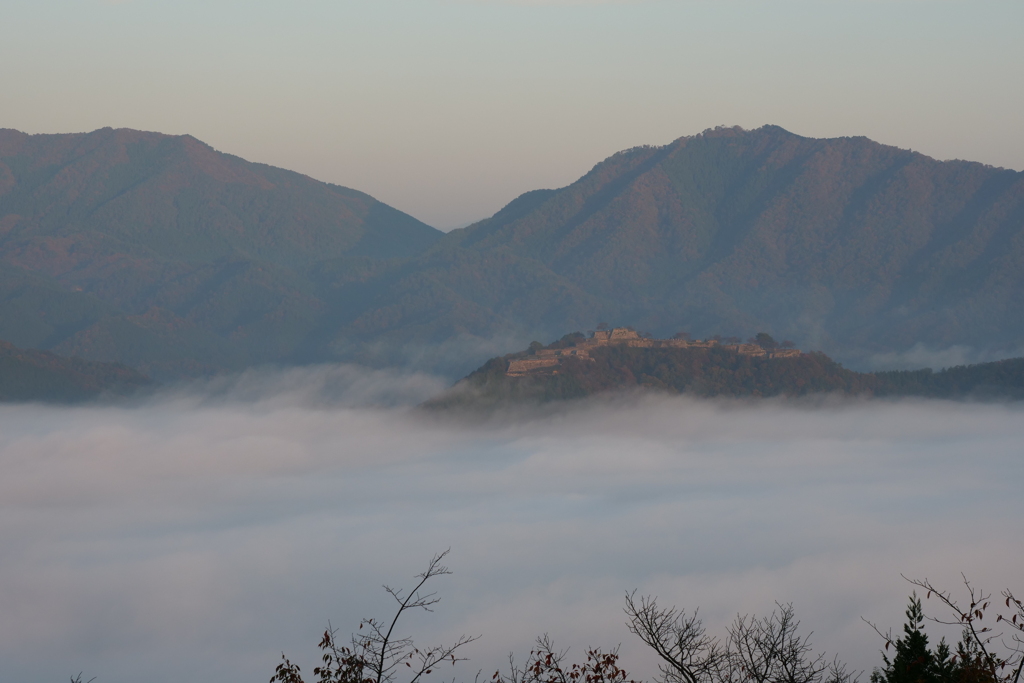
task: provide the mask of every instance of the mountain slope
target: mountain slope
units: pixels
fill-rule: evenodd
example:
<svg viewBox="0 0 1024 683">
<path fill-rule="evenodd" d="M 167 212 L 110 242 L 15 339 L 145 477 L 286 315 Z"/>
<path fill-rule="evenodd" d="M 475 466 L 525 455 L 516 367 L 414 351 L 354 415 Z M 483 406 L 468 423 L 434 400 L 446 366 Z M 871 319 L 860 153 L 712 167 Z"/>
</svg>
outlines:
<svg viewBox="0 0 1024 683">
<path fill-rule="evenodd" d="M 809 139 L 767 125 L 759 130 L 716 129 L 660 147 L 637 148 L 611 156 L 578 181 L 562 189 L 527 193 L 491 218 L 449 234 L 414 261 L 415 267 L 375 302 L 373 310 L 388 309 L 378 332 L 403 329 L 408 321 L 401 304 L 414 280 L 428 280 L 449 302 L 437 311 L 450 317 L 450 328 L 473 326 L 455 302 L 485 306 L 494 316 L 475 327 L 481 335 L 509 325 L 551 338 L 566 328 L 592 328 L 599 320 L 613 320 L 663 335 L 683 328 L 702 336 L 718 331 L 746 335 L 759 328 L 794 340 L 805 348 L 820 348 L 850 361 L 881 351 L 900 351 L 922 342 L 935 346 L 965 344 L 980 348 L 1015 348 L 1024 344 L 1024 174 L 963 161 L 944 162 L 861 138 Z"/>
<path fill-rule="evenodd" d="M 216 152 L 193 138 L 108 129 L 80 135 L 31 136 L 0 130 L 0 338 L 91 359 L 122 361 L 156 376 L 194 374 L 270 362 L 284 363 L 344 359 L 379 364 L 402 362 L 461 375 L 486 358 L 536 339 L 552 339 L 566 329 L 593 329 L 599 321 L 613 321 L 666 337 L 676 331 L 746 336 L 759 329 L 857 366 L 876 353 L 899 353 L 920 343 L 939 348 L 960 344 L 996 353 L 1024 349 L 1024 174 L 963 161 L 944 162 L 861 138 L 810 139 L 770 126 L 751 131 L 726 127 L 611 156 L 569 187 L 525 193 L 489 219 L 445 235 L 363 194 Z"/>
<path fill-rule="evenodd" d="M 105 129 L 77 135 L 30 135 L 0 129 L 0 309 L 17 316 L 0 321 L 1 331 L 17 343 L 107 360 L 120 360 L 172 375 L 288 358 L 315 327 L 325 305 L 309 275 L 317 262 L 345 257 L 356 262 L 407 258 L 422 252 L 442 236 L 440 232 L 362 193 L 312 180 L 302 175 L 220 153 L 191 137 Z"/>
<path fill-rule="evenodd" d="M 151 385 L 151 381 L 140 373 L 123 365 L 92 362 L 77 358 L 66 358 L 44 351 L 20 349 L 7 342 L 0 340 L 0 401 L 52 401 L 61 402 L 80 401 L 103 395 L 125 395 Z"/>
</svg>

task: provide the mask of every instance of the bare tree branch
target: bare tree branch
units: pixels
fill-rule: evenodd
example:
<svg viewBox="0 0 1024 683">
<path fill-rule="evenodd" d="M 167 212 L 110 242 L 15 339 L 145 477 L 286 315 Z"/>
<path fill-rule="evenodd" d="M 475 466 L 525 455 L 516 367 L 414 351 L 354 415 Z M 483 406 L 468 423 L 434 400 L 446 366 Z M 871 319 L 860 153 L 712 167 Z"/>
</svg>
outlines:
<svg viewBox="0 0 1024 683">
<path fill-rule="evenodd" d="M 435 593 L 421 593 L 425 584 L 432 578 L 453 573 L 441 562 L 450 553 L 449 549 L 432 557 L 425 572 L 416 576 L 417 582 L 409 593 L 385 585 L 384 589 L 399 605 L 390 621 L 380 621 L 374 618 L 363 619 L 359 625 L 359 632 L 351 636 L 351 647 L 338 645 L 336 638 L 337 631 L 329 624 L 320 643 L 323 664 L 313 670 L 320 678 L 320 683 L 397 683 L 400 671 L 408 671 L 403 683 L 417 683 L 441 664 L 466 661 L 456 653 L 466 645 L 477 640 L 479 636 L 461 636 L 454 644 L 432 646 L 422 650 L 416 647 L 411 637 L 396 638 L 396 629 L 402 616 L 410 610 L 420 609 L 430 612 L 440 599 Z M 303 683 L 299 668 L 282 655 L 282 662 L 278 666 L 269 683 Z"/>
<path fill-rule="evenodd" d="M 961 602 L 954 598 L 952 592 L 938 589 L 927 579 L 913 579 L 903 576 L 908 582 L 927 591 L 926 598 L 936 597 L 952 614 L 951 618 L 926 617 L 937 624 L 960 626 L 963 631 L 963 641 L 958 651 L 958 657 L 971 659 L 969 664 L 984 671 L 990 681 L 1001 683 L 1019 683 L 1024 665 L 1024 605 L 1008 590 L 1002 591 L 1003 603 L 1010 611 L 1005 614 L 998 612 L 991 626 L 985 625 L 985 618 L 993 604 L 991 595 L 971 584 L 965 575 L 961 574 L 968 602 Z M 994 624 L 1004 624 L 1009 630 L 1008 640 L 1002 632 L 996 632 Z"/>
<path fill-rule="evenodd" d="M 659 666 L 663 683 L 709 683 L 715 680 L 726 655 L 717 639 L 708 636 L 696 611 L 691 615 L 675 608 L 661 609 L 657 604 L 656 597 L 640 596 L 638 601 L 635 591 L 626 595 L 627 628 L 656 652 L 663 662 Z"/>
<path fill-rule="evenodd" d="M 658 654 L 662 661 L 661 670 L 663 683 L 854 683 L 857 678 L 837 659 L 829 660 L 822 654 L 814 655 L 810 643 L 810 636 L 802 637 L 798 634 L 799 622 L 796 618 L 791 604 L 777 604 L 777 609 L 766 617 L 738 615 L 728 629 L 724 644 L 707 634 L 696 612 L 691 615 L 675 608 L 661 609 L 653 597 L 636 598 L 635 592 L 626 595 L 627 627 Z"/>
</svg>

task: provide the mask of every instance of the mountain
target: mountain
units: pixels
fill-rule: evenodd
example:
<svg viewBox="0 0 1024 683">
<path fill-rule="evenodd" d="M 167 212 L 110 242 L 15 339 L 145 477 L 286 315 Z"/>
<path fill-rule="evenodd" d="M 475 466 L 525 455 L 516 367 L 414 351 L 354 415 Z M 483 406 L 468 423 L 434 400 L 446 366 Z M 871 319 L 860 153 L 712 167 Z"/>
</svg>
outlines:
<svg viewBox="0 0 1024 683">
<path fill-rule="evenodd" d="M 0 401 L 27 401 L 72 402 L 95 398 L 102 395 L 126 395 L 152 385 L 151 380 L 137 371 L 119 364 L 111 364 L 89 361 L 78 358 L 66 358 L 44 351 L 20 349 L 7 342 L 0 340 Z"/>
<path fill-rule="evenodd" d="M 372 264 L 418 255 L 439 239 L 442 233 L 362 193 L 221 153 L 192 137 L 107 128 L 82 135 L 31 135 L 0 129 L 0 336 L 18 343 L 96 359 L 123 361 L 159 374 L 192 374 L 302 356 L 302 344 L 328 307 L 313 279 L 316 266 L 330 261 L 358 271 Z"/>
<path fill-rule="evenodd" d="M 486 221 L 450 233 L 409 264 L 379 281 L 381 291 L 352 322 L 361 332 L 379 335 L 420 333 L 436 339 L 460 330 L 486 336 L 514 328 L 548 340 L 567 328 L 592 329 L 598 321 L 616 320 L 662 336 L 682 329 L 701 336 L 717 332 L 744 336 L 761 329 L 857 363 L 874 353 L 903 351 L 921 342 L 938 348 L 965 344 L 980 349 L 1015 349 L 1024 345 L 1024 173 L 962 161 L 942 161 L 861 138 L 811 139 L 768 125 L 755 131 L 721 127 L 659 147 L 641 147 L 613 155 L 569 187 L 525 193 Z"/>
<path fill-rule="evenodd" d="M 698 397 L 740 397 L 805 396 L 813 394 L 843 394 L 861 396 L 904 397 L 908 396 L 953 399 L 1024 399 L 1024 358 L 948 368 L 938 372 L 926 370 L 862 373 L 847 369 L 821 352 L 801 352 L 795 349 L 779 349 L 770 335 L 761 332 L 762 345 L 700 341 L 643 339 L 621 327 L 609 333 L 599 331 L 589 339 L 577 331 L 549 345 L 531 344 L 529 349 L 489 360 L 441 395 L 422 405 L 431 410 L 489 411 L 514 406 L 584 398 L 613 392 L 647 390 Z"/>
<path fill-rule="evenodd" d="M 485 360 L 536 339 L 551 340 L 567 329 L 594 329 L 600 321 L 616 321 L 662 337 L 683 330 L 702 337 L 716 332 L 745 337 L 760 329 L 857 366 L 878 354 L 899 354 L 922 343 L 933 348 L 965 346 L 994 355 L 1024 348 L 1024 173 L 962 161 L 942 161 L 861 138 L 812 139 L 769 125 L 755 130 L 717 128 L 658 147 L 641 147 L 614 154 L 567 188 L 527 192 L 488 219 L 445 235 L 360 193 L 214 151 L 191 137 L 106 129 L 87 134 L 31 136 L 0 130 L 0 338 L 97 360 L 124 362 L 159 377 L 239 368 L 254 364 L 347 360 L 379 365 L 404 363 L 461 375 Z"/>
</svg>

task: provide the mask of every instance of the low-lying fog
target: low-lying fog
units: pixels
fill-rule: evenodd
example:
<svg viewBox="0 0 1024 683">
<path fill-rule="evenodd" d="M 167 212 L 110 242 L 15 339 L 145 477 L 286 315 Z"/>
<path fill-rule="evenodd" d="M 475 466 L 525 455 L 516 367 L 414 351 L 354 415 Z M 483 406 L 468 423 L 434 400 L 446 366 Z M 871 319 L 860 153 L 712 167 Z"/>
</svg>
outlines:
<svg viewBox="0 0 1024 683">
<path fill-rule="evenodd" d="M 956 588 L 960 571 L 994 592 L 1007 586 L 1023 592 L 1024 407 L 936 402 L 698 402 L 674 397 L 599 404 L 481 425 L 426 417 L 398 404 L 423 398 L 442 386 L 434 377 L 317 367 L 179 389 L 134 406 L 0 406 L 0 679 L 14 681 L 60 681 L 81 671 L 101 683 L 268 680 L 283 650 L 312 678 L 317 642 L 328 621 L 348 634 L 363 616 L 388 616 L 392 607 L 380 584 L 407 586 L 435 552 L 448 548 L 452 575 L 435 581 L 442 600 L 433 614 L 415 615 L 401 631 L 430 644 L 469 634 L 484 636 L 466 650 L 472 661 L 442 675 L 470 682 L 479 668 L 489 677 L 512 649 L 525 656 L 535 636 L 546 632 L 578 654 L 587 645 L 622 646 L 623 666 L 635 676 L 652 676 L 656 664 L 624 628 L 623 593 L 633 589 L 700 611 L 714 631 L 738 612 L 765 613 L 776 601 L 791 602 L 814 644 L 865 670 L 878 664 L 881 643 L 860 616 L 899 631 L 910 587 L 900 573 Z"/>
</svg>

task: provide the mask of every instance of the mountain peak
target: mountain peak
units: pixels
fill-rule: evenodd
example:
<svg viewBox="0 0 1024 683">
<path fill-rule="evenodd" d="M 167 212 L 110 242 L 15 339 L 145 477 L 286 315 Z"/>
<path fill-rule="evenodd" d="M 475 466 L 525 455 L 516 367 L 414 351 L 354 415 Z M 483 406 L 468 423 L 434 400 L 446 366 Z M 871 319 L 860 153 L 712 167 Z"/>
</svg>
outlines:
<svg viewBox="0 0 1024 683">
<path fill-rule="evenodd" d="M 751 132 L 737 125 L 733 126 L 728 126 L 721 125 L 706 129 L 699 134 L 700 137 L 710 138 L 727 137 L 736 137 L 744 135 Z"/>
<path fill-rule="evenodd" d="M 120 360 L 158 374 L 178 374 L 278 360 L 297 351 L 327 303 L 320 298 L 314 276 L 321 264 L 347 260 L 361 265 L 416 256 L 444 234 L 360 192 L 316 181 L 306 176 L 221 153 L 196 138 L 106 127 L 86 134 L 26 135 L 13 130 L 0 133 L 0 336 L 23 346 L 42 347 L 101 360 Z"/>
<path fill-rule="evenodd" d="M 943 162 L 861 137 L 810 139 L 771 125 L 751 130 L 724 126 L 659 147 L 639 147 L 610 156 L 568 187 L 524 193 L 488 219 L 445 235 L 366 195 L 218 152 L 193 138 L 114 129 L 67 136 L 31 136 L 0 131 L 0 338 L 103 360 L 119 360 L 159 375 L 276 361 L 330 359 L 385 362 L 429 355 L 423 346 L 448 339 L 540 337 L 613 319 L 654 334 L 745 335 L 757 329 L 855 363 L 878 353 L 896 354 L 922 343 L 935 347 L 1019 348 L 1024 339 L 1024 287 L 1024 175 L 965 162 Z"/>
</svg>

